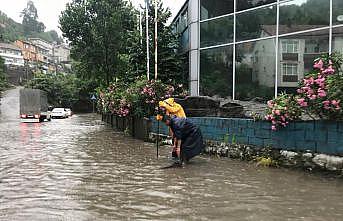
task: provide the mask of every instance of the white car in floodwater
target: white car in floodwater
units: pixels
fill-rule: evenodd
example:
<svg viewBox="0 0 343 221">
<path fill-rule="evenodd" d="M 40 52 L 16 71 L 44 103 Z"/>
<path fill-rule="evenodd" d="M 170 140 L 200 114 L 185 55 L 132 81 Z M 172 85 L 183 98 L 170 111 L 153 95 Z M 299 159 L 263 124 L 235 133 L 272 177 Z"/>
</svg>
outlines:
<svg viewBox="0 0 343 221">
<path fill-rule="evenodd" d="M 71 109 L 69 108 L 65 108 L 65 109 L 67 113 L 68 118 L 69 116 L 73 116 L 71 115 L 73 114 Z"/>
<path fill-rule="evenodd" d="M 54 118 L 67 118 L 68 116 L 68 114 L 65 108 L 55 108 L 52 110 L 51 117 Z"/>
</svg>

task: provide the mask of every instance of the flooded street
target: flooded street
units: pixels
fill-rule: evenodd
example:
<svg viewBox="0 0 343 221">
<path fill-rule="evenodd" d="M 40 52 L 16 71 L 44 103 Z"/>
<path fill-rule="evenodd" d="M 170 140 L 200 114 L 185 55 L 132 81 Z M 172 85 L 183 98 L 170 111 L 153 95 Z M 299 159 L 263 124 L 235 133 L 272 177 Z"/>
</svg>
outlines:
<svg viewBox="0 0 343 221">
<path fill-rule="evenodd" d="M 183 168 L 163 170 L 159 168 L 170 163 L 169 154 L 170 147 L 162 147 L 160 159 L 156 159 L 156 150 L 153 144 L 140 142 L 114 131 L 102 122 L 99 115 L 89 114 L 75 115 L 67 119 L 55 119 L 50 122 L 31 124 L 20 123 L 18 116 L 18 90 L 10 90 L 1 101 L 0 130 L 0 220 L 234 220 L 259 220 L 263 221 L 278 220 L 339 221 L 343 219 L 343 183 L 341 179 L 330 179 L 301 172 L 279 169 L 256 167 L 252 164 L 224 158 L 220 159 L 203 156 L 195 158 L 192 163 Z"/>
</svg>

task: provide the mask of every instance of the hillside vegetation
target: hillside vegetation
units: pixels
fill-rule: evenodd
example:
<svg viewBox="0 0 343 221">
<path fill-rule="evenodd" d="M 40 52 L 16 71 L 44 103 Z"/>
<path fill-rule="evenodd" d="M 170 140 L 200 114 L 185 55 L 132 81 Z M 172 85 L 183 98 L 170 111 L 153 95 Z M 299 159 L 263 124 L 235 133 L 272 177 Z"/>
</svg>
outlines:
<svg viewBox="0 0 343 221">
<path fill-rule="evenodd" d="M 6 14 L 1 11 L 0 12 L 0 42 L 8 42 L 6 43 L 13 42 L 19 39 L 24 39 L 31 38 L 35 37 L 43 39 L 50 42 L 55 42 L 60 43 L 62 40 L 58 35 L 56 31 L 55 30 L 44 32 L 36 32 L 32 31 L 32 32 L 25 33 L 23 25 L 14 21 L 13 19 L 9 18 Z"/>
</svg>

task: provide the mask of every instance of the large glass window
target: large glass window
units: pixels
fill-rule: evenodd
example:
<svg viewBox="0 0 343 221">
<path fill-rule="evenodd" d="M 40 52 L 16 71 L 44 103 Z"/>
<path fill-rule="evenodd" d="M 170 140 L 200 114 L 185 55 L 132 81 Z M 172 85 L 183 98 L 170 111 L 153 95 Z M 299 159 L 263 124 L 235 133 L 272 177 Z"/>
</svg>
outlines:
<svg viewBox="0 0 343 221">
<path fill-rule="evenodd" d="M 179 38 L 180 44 L 180 48 L 181 52 L 184 52 L 188 50 L 189 48 L 189 28 L 188 28 L 184 30 L 181 34 Z"/>
<path fill-rule="evenodd" d="M 267 4 L 274 3 L 277 1 L 275 0 L 237 0 L 237 11 L 243 10 L 259 6 Z"/>
<path fill-rule="evenodd" d="M 202 22 L 200 26 L 201 30 L 201 41 L 200 43 L 201 47 L 216 45 L 233 42 L 233 16 L 229 16 L 223 18 Z"/>
<path fill-rule="evenodd" d="M 180 33 L 184 31 L 187 26 L 188 18 L 188 13 L 186 9 L 182 14 L 177 22 L 177 26 L 176 26 L 178 34 L 179 33 Z"/>
<path fill-rule="evenodd" d="M 237 14 L 236 21 L 236 31 L 237 35 L 236 37 L 236 41 L 241 41 L 251 39 L 275 35 L 276 33 L 276 5 L 267 7 L 241 13 Z"/>
<path fill-rule="evenodd" d="M 343 54 L 343 27 L 336 27 L 338 28 L 333 28 L 332 33 L 332 51 L 335 52 L 339 52 Z"/>
<path fill-rule="evenodd" d="M 235 78 L 236 82 L 235 87 L 235 99 L 240 100 L 250 100 L 256 98 L 258 98 L 266 101 L 270 99 L 274 96 L 275 74 L 275 39 L 268 39 L 255 42 L 250 42 L 236 45 L 236 67 Z"/>
<path fill-rule="evenodd" d="M 341 0 L 333 0 L 333 25 L 336 25 L 343 24 L 343 1 Z"/>
<path fill-rule="evenodd" d="M 324 29 L 326 30 L 322 30 L 311 32 L 303 33 L 295 35 L 286 36 L 279 39 L 279 55 L 278 82 L 278 91 L 280 92 L 285 91 L 291 93 L 295 93 L 295 89 L 298 85 L 298 82 L 303 78 L 305 73 L 312 70 L 313 65 L 313 61 L 323 53 L 328 53 L 329 49 L 329 29 Z"/>
<path fill-rule="evenodd" d="M 213 49 L 201 50 L 200 57 L 200 95 L 206 95 L 211 96 L 218 95 L 222 97 L 232 96 L 232 67 L 233 53 L 232 46 L 222 47 Z"/>
<path fill-rule="evenodd" d="M 294 0 L 288 1 L 280 4 L 280 15 L 279 19 L 280 23 L 279 30 L 279 34 L 283 34 L 306 30 L 318 28 L 326 26 L 329 26 L 330 14 L 330 7 L 329 0 Z"/>
<path fill-rule="evenodd" d="M 201 20 L 210 19 L 208 18 L 216 17 L 222 15 L 233 13 L 234 9 L 234 0 L 200 0 L 201 8 L 200 16 L 201 14 Z"/>
</svg>

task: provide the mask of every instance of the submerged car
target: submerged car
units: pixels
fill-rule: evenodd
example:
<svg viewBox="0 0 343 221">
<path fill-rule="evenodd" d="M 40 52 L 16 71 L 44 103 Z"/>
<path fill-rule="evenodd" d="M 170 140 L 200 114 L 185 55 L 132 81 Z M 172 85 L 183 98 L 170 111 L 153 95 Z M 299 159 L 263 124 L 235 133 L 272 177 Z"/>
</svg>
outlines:
<svg viewBox="0 0 343 221">
<path fill-rule="evenodd" d="M 65 108 L 55 108 L 52 110 L 51 117 L 54 118 L 66 118 L 68 117 L 67 112 Z"/>
</svg>

